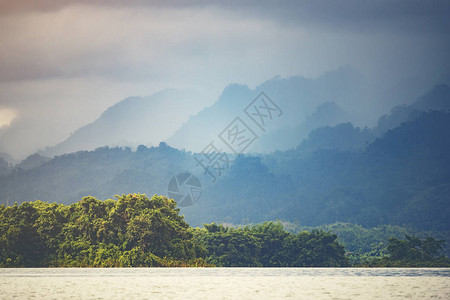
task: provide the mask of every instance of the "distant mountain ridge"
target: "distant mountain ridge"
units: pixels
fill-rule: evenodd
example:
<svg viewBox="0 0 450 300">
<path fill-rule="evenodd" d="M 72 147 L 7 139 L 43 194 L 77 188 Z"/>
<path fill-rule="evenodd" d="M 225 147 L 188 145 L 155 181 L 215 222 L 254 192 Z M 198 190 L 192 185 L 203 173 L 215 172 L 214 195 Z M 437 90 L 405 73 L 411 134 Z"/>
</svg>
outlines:
<svg viewBox="0 0 450 300">
<path fill-rule="evenodd" d="M 263 134 L 255 143 L 251 148 L 252 152 L 258 152 L 263 153 L 293 149 L 306 139 L 311 132 L 317 129 L 327 126 L 334 126 L 341 123 L 348 122 L 353 119 L 351 115 L 335 103 L 333 102 L 324 102 L 316 107 L 314 111 L 311 115 L 306 117 L 304 122 L 293 127 L 288 126 Z"/>
<path fill-rule="evenodd" d="M 390 114 L 380 117 L 377 125 L 374 129 L 374 134 L 377 136 L 381 136 L 389 130 L 398 126 L 404 122 L 413 120 L 422 114 L 422 112 L 434 110 L 450 110 L 450 87 L 444 84 L 440 84 L 433 87 L 433 89 L 417 99 L 411 105 L 400 105 L 393 108 Z"/>
<path fill-rule="evenodd" d="M 147 97 L 131 97 L 123 100 L 107 109 L 97 120 L 80 128 L 64 141 L 57 145 L 49 148 L 40 153 L 45 156 L 51 156 L 74 152 L 82 150 L 93 150 L 99 147 L 106 146 L 136 146 L 140 144 L 155 145 L 169 136 L 191 115 L 195 113 L 202 107 L 204 99 L 196 92 L 185 90 L 167 89 Z"/>
<path fill-rule="evenodd" d="M 272 119 L 265 132 L 255 128 L 256 133 L 262 138 L 250 147 L 247 152 L 269 152 L 275 150 L 285 150 L 297 145 L 306 137 L 310 130 L 327 125 L 334 125 L 339 122 L 355 121 L 357 114 L 345 112 L 348 107 L 351 112 L 355 111 L 355 103 L 361 102 L 363 95 L 364 78 L 361 74 L 350 68 L 343 68 L 326 73 L 314 79 L 305 78 L 300 76 L 294 76 L 287 78 L 275 77 L 264 82 L 252 90 L 248 86 L 235 84 L 226 87 L 217 101 L 190 118 L 179 130 L 165 141 L 173 147 L 199 152 L 212 140 L 236 117 L 240 117 L 247 122 L 243 109 L 261 92 L 266 93 L 270 99 L 278 105 L 283 112 L 281 117 Z M 282 131 L 288 140 L 296 139 L 293 144 L 287 141 L 277 144 L 280 148 L 274 147 L 277 131 Z M 327 114 L 323 110 L 327 109 L 331 110 Z M 305 123 L 303 128 L 295 128 Z M 314 117 L 323 119 L 315 121 Z"/>
<path fill-rule="evenodd" d="M 245 152 L 250 153 L 265 153 L 278 150 L 288 150 L 296 147 L 315 129 L 326 126 L 333 126 L 341 123 L 364 124 L 365 116 L 373 113 L 370 108 L 372 98 L 368 98 L 364 76 L 350 68 L 340 68 L 313 79 L 297 76 L 282 78 L 278 76 L 264 82 L 254 89 L 242 84 L 231 84 L 224 89 L 218 100 L 208 107 L 202 109 L 202 103 L 206 103 L 196 92 L 168 89 L 147 97 L 130 97 L 109 108 L 95 121 L 80 128 L 64 141 L 39 153 L 47 157 L 83 150 L 91 150 L 104 146 L 128 146 L 135 147 L 140 144 L 156 145 L 163 141 L 176 148 L 199 152 L 211 141 L 215 139 L 235 117 L 240 117 L 251 126 L 255 126 L 242 111 L 262 90 L 283 110 L 283 116 L 271 120 L 266 132 L 254 127 L 258 139 Z M 392 118 L 387 116 L 380 120 L 374 134 L 379 136 L 389 129 L 398 125 L 404 120 L 410 120 L 409 115 L 422 111 L 425 105 L 439 107 L 445 106 L 445 101 L 438 100 L 433 104 L 420 104 L 419 99 L 416 105 L 400 106 L 391 111 Z M 437 93 L 445 93 L 445 85 Z M 227 148 L 222 144 L 220 148 Z"/>
<path fill-rule="evenodd" d="M 345 122 L 332 127 L 328 126 L 324 126 L 311 130 L 308 136 L 296 149 L 304 153 L 311 153 L 320 149 L 332 149 L 348 151 L 348 150 L 359 151 L 363 150 L 378 137 L 379 139 L 389 131 L 401 125 L 402 123 L 416 120 L 422 116 L 424 112 L 435 111 L 450 111 L 450 86 L 442 84 L 435 86 L 431 90 L 408 105 L 402 105 L 394 107 L 389 114 L 381 116 L 377 124 L 374 128 L 363 128 L 355 127 L 349 122 Z"/>
<path fill-rule="evenodd" d="M 266 155 L 240 155 L 219 180 L 212 185 L 208 176 L 199 175 L 204 187 L 201 200 L 193 206 L 182 208 L 182 212 L 190 223 L 196 225 L 207 222 L 245 223 L 279 219 L 313 226 L 337 222 L 349 222 L 370 226 L 385 224 L 407 225 L 423 230 L 437 230 L 450 231 L 447 219 L 450 209 L 448 194 L 450 187 L 450 112 L 432 111 L 389 131 L 382 137 L 368 144 L 365 150 L 357 151 L 337 149 L 332 147 L 305 151 L 316 139 L 313 135 L 295 150 L 281 151 Z M 100 148 L 94 151 L 82 151 L 55 157 L 39 166 L 28 170 L 17 168 L 5 176 L 0 176 L 0 202 L 10 203 L 34 200 L 55 201 L 70 204 L 89 194 L 104 200 L 116 194 L 129 193 L 166 194 L 168 182 L 175 174 L 196 169 L 196 163 L 192 153 L 178 150 L 161 143 L 159 147 L 140 146 L 136 151 L 126 148 Z M 356 132 L 356 138 L 362 133 L 349 124 L 331 127 L 325 130 L 338 135 Z M 354 141 L 349 139 L 350 147 Z"/>
<path fill-rule="evenodd" d="M 129 97 L 110 107 L 95 121 L 80 128 L 57 145 L 51 145 L 38 154 L 50 157 L 81 150 L 90 150 L 105 146 L 130 146 L 134 148 L 141 144 L 149 146 L 156 145 L 163 141 L 177 148 L 193 151 L 200 151 L 226 127 L 235 117 L 242 117 L 245 122 L 253 123 L 243 114 L 243 110 L 259 92 L 263 91 L 277 103 L 283 111 L 282 117 L 272 121 L 265 132 L 257 131 L 259 138 L 245 153 L 266 152 L 291 149 L 303 141 L 312 130 L 325 126 L 333 126 L 339 123 L 351 122 L 355 127 L 374 127 L 380 115 L 385 114 L 392 104 L 411 103 L 417 95 L 422 94 L 434 79 L 422 81 L 417 78 L 399 78 L 397 82 L 390 82 L 386 84 L 375 83 L 367 79 L 360 73 L 350 67 L 342 67 L 313 78 L 307 78 L 300 76 L 281 77 L 277 76 L 263 82 L 254 88 L 241 84 L 231 84 L 224 89 L 222 93 L 212 105 L 213 99 L 206 99 L 194 91 L 167 89 L 147 97 Z M 19 141 L 14 132 L 17 128 L 4 127 L 0 139 L 0 147 L 11 155 L 0 153 L 5 160 L 14 165 L 31 153 L 27 148 L 14 144 L 21 141 L 24 145 L 36 143 L 28 140 Z M 321 121 L 315 119 L 315 112 L 325 103 L 336 103 L 336 115 L 341 109 L 348 116 L 333 120 L 333 114 Z M 400 124 L 393 119 L 381 121 L 376 137 L 380 136 L 387 130 Z M 448 77 L 443 76 L 439 81 L 448 83 Z M 399 106 L 395 110 L 410 114 Z M 407 117 L 399 115 L 401 120 L 407 120 Z M 423 110 L 418 105 L 415 109 Z M 438 107 L 443 105 L 437 102 Z"/>
</svg>

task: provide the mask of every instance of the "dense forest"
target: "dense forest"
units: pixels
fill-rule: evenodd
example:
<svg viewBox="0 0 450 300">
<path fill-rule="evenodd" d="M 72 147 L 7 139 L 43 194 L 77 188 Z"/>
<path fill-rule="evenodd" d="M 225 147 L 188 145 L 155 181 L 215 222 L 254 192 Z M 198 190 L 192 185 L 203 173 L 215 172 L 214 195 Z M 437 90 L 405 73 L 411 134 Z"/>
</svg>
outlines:
<svg viewBox="0 0 450 300">
<path fill-rule="evenodd" d="M 423 240 L 413 236 L 405 235 L 405 239 L 389 238 L 386 250 L 387 255 L 376 259 L 366 261 L 363 265 L 373 267 L 435 267 L 450 266 L 450 260 L 449 258 L 439 254 L 439 251 L 442 247 L 445 241 L 439 240 L 429 237 Z"/>
<path fill-rule="evenodd" d="M 191 228 L 181 216 L 174 200 L 155 195 L 151 199 L 141 194 L 118 195 L 116 200 L 101 201 L 91 197 L 85 197 L 80 201 L 69 206 L 54 203 L 50 204 L 40 201 L 28 202 L 8 207 L 0 205 L 0 267 L 119 267 L 206 266 L 239 267 L 249 266 L 266 267 L 341 267 L 351 265 L 343 245 L 338 242 L 336 235 L 322 230 L 302 231 L 296 234 L 286 231 L 281 223 L 270 222 L 238 228 L 206 223 L 203 228 Z M 424 241 L 412 236 L 406 236 L 407 241 L 390 238 L 386 250 L 387 256 L 380 256 L 360 263 L 377 266 L 427 265 L 438 266 L 450 265 L 450 261 L 440 254 L 444 241 L 429 237 Z"/>
<path fill-rule="evenodd" d="M 210 224 L 201 229 L 190 227 L 181 216 L 174 200 L 155 195 L 150 199 L 141 193 L 118 196 L 116 200 L 101 201 L 91 197 L 85 197 L 80 201 L 69 206 L 45 203 L 41 201 L 27 202 L 9 207 L 0 206 L 0 267 L 120 267 L 143 266 L 331 266 L 346 266 L 348 263 L 343 246 L 336 241 L 336 236 L 328 233 L 317 231 L 294 234 L 284 231 L 280 224 L 268 223 L 249 228 L 239 229 L 226 228 L 220 225 Z"/>
<path fill-rule="evenodd" d="M 364 227 L 358 224 L 346 223 L 337 223 L 317 226 L 313 227 L 309 226 L 303 226 L 293 223 L 283 222 L 283 226 L 287 231 L 297 233 L 305 230 L 309 231 L 318 230 L 330 232 L 336 235 L 338 242 L 344 246 L 347 252 L 346 254 L 349 259 L 351 264 L 364 264 L 368 261 L 384 257 L 387 253 L 387 246 L 391 238 L 399 239 L 403 239 L 407 236 L 414 236 L 421 239 L 426 239 L 431 236 L 436 240 L 441 240 L 448 241 L 449 237 L 447 232 L 426 231 L 420 231 L 410 227 L 404 227 L 396 225 L 381 225 L 374 227 Z M 450 246 L 447 241 L 442 247 L 442 254 L 450 258 Z"/>
</svg>

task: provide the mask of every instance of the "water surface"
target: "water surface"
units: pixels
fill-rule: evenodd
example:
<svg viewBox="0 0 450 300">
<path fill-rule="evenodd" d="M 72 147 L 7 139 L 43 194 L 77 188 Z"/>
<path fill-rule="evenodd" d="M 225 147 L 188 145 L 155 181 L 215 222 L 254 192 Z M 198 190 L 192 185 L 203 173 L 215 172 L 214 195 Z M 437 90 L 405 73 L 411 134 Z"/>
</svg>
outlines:
<svg viewBox="0 0 450 300">
<path fill-rule="evenodd" d="M 66 268 L 13 268 L 11 269 L 0 269 L 0 299 L 7 299 L 278 299 L 282 298 L 297 299 L 394 299 L 398 298 L 419 299 L 450 299 L 450 269 L 414 268 L 382 268 L 378 269 L 358 268 L 118 268 L 110 269 Z"/>
</svg>

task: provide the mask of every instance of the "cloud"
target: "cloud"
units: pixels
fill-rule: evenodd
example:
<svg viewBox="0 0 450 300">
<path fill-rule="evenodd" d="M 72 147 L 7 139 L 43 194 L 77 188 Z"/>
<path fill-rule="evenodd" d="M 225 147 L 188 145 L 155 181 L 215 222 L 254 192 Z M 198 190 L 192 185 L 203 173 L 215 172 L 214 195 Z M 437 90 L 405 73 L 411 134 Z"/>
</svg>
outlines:
<svg viewBox="0 0 450 300">
<path fill-rule="evenodd" d="M 401 29 L 406 30 L 419 29 L 448 32 L 449 17 L 450 6 L 447 0 L 433 0 L 429 1 L 415 0 L 380 0 L 376 1 L 368 0 L 353 0 L 341 1 L 319 0 L 287 0 L 283 1 L 265 0 L 231 0 L 227 1 L 215 0 L 174 0 L 170 1 L 158 0 L 45 0 L 38 1 L 17 0 L 13 1 L 0 1 L 2 8 L 0 14 L 16 14 L 30 12 L 52 12 L 69 7 L 77 6 L 124 9 L 129 8 L 138 10 L 159 8 L 182 9 L 193 9 L 197 10 L 214 8 L 224 11 L 239 11 L 247 15 L 255 15 L 280 22 L 303 24 L 311 23 L 315 25 L 345 26 L 360 30 L 362 28 L 370 30 L 375 25 L 390 21 L 400 26 L 387 28 L 391 30 Z"/>
<path fill-rule="evenodd" d="M 254 86 L 276 75 L 287 76 L 299 74 L 312 77 L 344 65 L 352 65 L 373 81 L 388 82 L 407 76 L 422 76 L 431 80 L 450 68 L 449 22 L 450 6 L 447 1 L 388 0 L 310 1 L 122 1 L 4 1 L 0 0 L 0 104 L 17 112 L 17 116 L 0 142 L 12 151 L 19 148 L 28 152 L 59 142 L 80 126 L 92 121 L 106 108 L 128 96 L 137 95 L 144 96 L 168 87 L 196 90 L 207 95 L 213 102 L 227 84 L 237 82 Z M 28 135 L 31 139 L 23 146 Z"/>
<path fill-rule="evenodd" d="M 175 11 L 162 9 L 139 11 L 129 9 L 105 8 L 101 10 L 83 7 L 70 7 L 51 14 L 34 13 L 5 18 L 0 23 L 0 34 L 4 37 L 0 51 L 0 80 L 6 81 L 85 76 L 115 77 L 121 80 L 135 80 L 162 77 L 174 72 L 168 66 L 173 68 L 182 67 L 183 61 L 220 55 L 227 51 L 231 55 L 238 54 L 233 49 L 241 49 L 249 43 L 249 38 L 258 35 L 265 23 L 247 19 L 230 20 L 219 14 L 208 11 L 180 10 Z"/>
</svg>

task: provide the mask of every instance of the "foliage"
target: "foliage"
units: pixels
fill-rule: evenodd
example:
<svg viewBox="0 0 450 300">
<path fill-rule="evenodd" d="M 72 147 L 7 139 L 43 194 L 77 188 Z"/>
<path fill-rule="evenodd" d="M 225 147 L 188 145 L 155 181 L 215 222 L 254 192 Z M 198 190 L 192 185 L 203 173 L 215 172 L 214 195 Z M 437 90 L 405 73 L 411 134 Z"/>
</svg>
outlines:
<svg viewBox="0 0 450 300">
<path fill-rule="evenodd" d="M 69 206 L 45 203 L 41 201 L 27 202 L 9 207 L 1 206 L 0 215 L 0 266 L 8 267 L 41 266 L 61 266 L 80 267 L 84 266 L 103 267 L 162 266 L 205 265 L 203 258 L 203 247 L 194 243 L 192 230 L 179 214 L 175 201 L 162 196 L 154 196 L 150 199 L 144 195 L 138 194 L 117 196 L 117 200 L 100 201 L 92 197 L 85 197 L 80 201 Z"/>
<path fill-rule="evenodd" d="M 196 231 L 196 239 L 206 247 L 207 253 L 207 262 L 218 266 L 232 266 L 236 267 L 245 266 L 286 267 L 327 267 L 348 266 L 348 261 L 345 255 L 344 247 L 337 242 L 335 235 L 322 231 L 303 232 L 296 234 L 289 233 L 284 230 L 281 223 L 267 222 L 258 225 L 239 228 L 226 227 L 212 223 Z"/>
<path fill-rule="evenodd" d="M 450 256 L 450 248 L 448 244 L 450 240 L 450 232 L 419 231 L 409 227 L 404 227 L 396 225 L 381 225 L 374 227 L 365 227 L 357 224 L 347 223 L 337 223 L 313 227 L 307 226 L 301 226 L 297 224 L 288 222 L 283 222 L 283 226 L 287 231 L 295 233 L 304 230 L 310 231 L 315 229 L 327 231 L 337 235 L 339 241 L 345 248 L 347 252 L 346 255 L 349 257 L 351 264 L 361 264 L 377 258 L 381 258 L 387 255 L 387 246 L 389 238 L 402 238 L 406 235 L 413 235 L 422 238 L 432 237 L 438 239 L 444 239 L 447 243 L 443 247 L 443 252 L 446 256 Z"/>
<path fill-rule="evenodd" d="M 202 229 L 190 227 L 181 216 L 174 200 L 155 195 L 150 199 L 144 195 L 139 194 L 119 195 L 116 200 L 99 201 L 93 197 L 85 197 L 80 201 L 69 206 L 55 203 L 51 204 L 40 201 L 24 203 L 10 207 L 0 206 L 0 267 L 137 267 L 162 266 L 346 266 L 348 263 L 343 246 L 338 243 L 335 235 L 322 231 L 303 232 L 296 234 L 286 232 L 280 223 L 267 222 L 259 225 L 236 229 L 214 224 L 206 225 Z"/>
<path fill-rule="evenodd" d="M 450 266 L 450 259 L 441 254 L 440 253 L 444 244 L 444 241 L 429 237 L 422 240 L 414 236 L 405 235 L 405 239 L 401 240 L 396 238 L 391 238 L 388 240 L 387 251 L 387 256 L 382 258 L 373 260 L 367 263 L 368 266 L 383 267 L 421 267 L 425 266 L 430 267 L 446 267 Z"/>
</svg>

